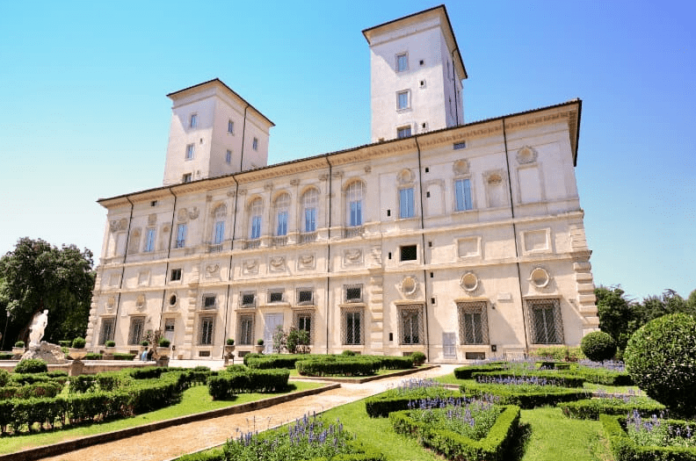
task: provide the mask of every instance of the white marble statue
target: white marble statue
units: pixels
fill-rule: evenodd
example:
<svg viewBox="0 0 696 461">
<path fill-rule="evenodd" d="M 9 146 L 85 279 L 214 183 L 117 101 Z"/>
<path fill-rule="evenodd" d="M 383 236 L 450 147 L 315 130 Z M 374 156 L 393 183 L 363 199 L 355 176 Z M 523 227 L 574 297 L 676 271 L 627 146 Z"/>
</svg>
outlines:
<svg viewBox="0 0 696 461">
<path fill-rule="evenodd" d="M 45 310 L 36 317 L 30 328 L 30 333 L 29 337 L 30 339 L 29 348 L 39 348 L 42 337 L 43 339 L 45 329 L 47 325 L 48 311 L 49 310 Z"/>
</svg>

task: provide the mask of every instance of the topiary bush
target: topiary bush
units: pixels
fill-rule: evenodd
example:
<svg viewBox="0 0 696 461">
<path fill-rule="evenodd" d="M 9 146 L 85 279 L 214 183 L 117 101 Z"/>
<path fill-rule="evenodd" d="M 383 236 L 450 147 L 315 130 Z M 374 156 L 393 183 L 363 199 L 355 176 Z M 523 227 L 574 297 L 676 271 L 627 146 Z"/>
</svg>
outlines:
<svg viewBox="0 0 696 461">
<path fill-rule="evenodd" d="M 48 370 L 47 364 L 45 361 L 38 359 L 29 359 L 20 361 L 15 367 L 13 372 L 23 374 L 30 373 L 46 373 Z"/>
<path fill-rule="evenodd" d="M 588 334 L 581 340 L 581 347 L 582 351 L 589 360 L 597 362 L 602 362 L 611 359 L 615 354 L 617 350 L 616 342 L 614 340 L 609 334 L 601 331 L 596 331 Z"/>
<path fill-rule="evenodd" d="M 76 337 L 72 342 L 72 347 L 77 349 L 81 349 L 85 348 L 86 344 L 86 340 L 85 339 L 80 337 Z"/>
<path fill-rule="evenodd" d="M 115 341 L 111 340 L 109 340 L 105 342 L 105 346 L 108 347 L 115 347 L 116 344 Z"/>
<path fill-rule="evenodd" d="M 425 354 L 419 351 L 417 351 L 412 353 L 410 357 L 411 357 L 414 366 L 420 366 L 426 361 L 426 357 Z"/>
<path fill-rule="evenodd" d="M 628 342 L 624 356 L 627 370 L 636 385 L 640 387 L 650 397 L 663 404 L 670 410 L 687 417 L 696 415 L 696 319 L 689 315 L 680 313 L 668 315 L 652 320 L 635 332 Z"/>
<path fill-rule="evenodd" d="M 25 346 L 25 342 L 20 340 L 21 341 L 17 341 L 14 345 L 14 347 L 19 348 L 24 348 Z"/>
</svg>

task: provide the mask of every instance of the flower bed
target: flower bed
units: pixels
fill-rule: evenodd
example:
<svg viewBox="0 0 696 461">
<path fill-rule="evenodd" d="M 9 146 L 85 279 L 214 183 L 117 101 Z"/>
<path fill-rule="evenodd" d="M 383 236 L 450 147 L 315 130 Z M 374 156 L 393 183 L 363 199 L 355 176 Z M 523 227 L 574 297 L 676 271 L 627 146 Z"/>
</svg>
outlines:
<svg viewBox="0 0 696 461">
<path fill-rule="evenodd" d="M 563 412 L 565 416 L 582 419 L 598 419 L 600 414 L 623 415 L 636 411 L 644 417 L 659 413 L 665 411 L 665 406 L 647 397 L 641 397 L 634 395 L 630 395 L 612 396 L 607 394 L 603 394 L 598 398 L 580 400 L 573 402 L 564 402 L 557 405 Z"/>
<path fill-rule="evenodd" d="M 690 422 L 674 420 L 663 420 L 656 417 L 645 420 L 635 412 L 629 417 L 600 414 L 599 419 L 609 440 L 612 451 L 617 461 L 646 461 L 650 460 L 689 461 L 696 461 L 696 422 Z"/>
<path fill-rule="evenodd" d="M 444 399 L 461 397 L 458 392 L 444 388 L 441 384 L 431 380 L 422 380 L 413 379 L 403 381 L 398 387 L 369 398 L 365 400 L 365 406 L 367 414 L 372 418 L 381 417 L 386 417 L 392 412 L 403 410 L 411 408 L 413 403 L 423 399 L 443 398 Z"/>
<path fill-rule="evenodd" d="M 515 406 L 496 407 L 488 403 L 467 401 L 462 407 L 446 406 L 435 409 L 398 411 L 390 414 L 389 418 L 396 432 L 416 438 L 424 445 L 443 455 L 446 459 L 455 460 L 465 459 L 470 461 L 487 460 L 502 460 L 507 459 L 506 451 L 512 440 L 520 419 L 520 408 Z"/>
<path fill-rule="evenodd" d="M 618 386 L 629 386 L 633 384 L 633 382 L 630 376 L 627 372 L 609 368 L 599 367 L 578 366 L 578 367 L 572 370 L 572 374 L 582 377 L 588 382 L 607 385 Z"/>
<path fill-rule="evenodd" d="M 506 370 L 508 366 L 505 362 L 493 362 L 485 364 L 466 366 L 457 368 L 453 371 L 456 378 L 461 380 L 468 379 L 472 379 L 473 373 L 488 372 L 494 372 Z"/>
<path fill-rule="evenodd" d="M 489 394 L 499 397 L 501 404 L 516 405 L 524 409 L 530 409 L 538 406 L 549 405 L 554 405 L 561 402 L 574 401 L 587 398 L 588 394 L 584 390 L 576 389 L 572 389 L 550 385 L 543 385 L 527 383 L 514 384 L 507 382 L 508 383 L 468 384 L 464 384 L 460 386 L 460 391 L 468 397 L 478 397 Z"/>
<path fill-rule="evenodd" d="M 475 379 L 478 383 L 503 384 L 517 385 L 522 384 L 531 384 L 543 386 L 552 386 L 576 388 L 582 388 L 585 380 L 578 376 L 566 373 L 548 370 L 541 370 L 539 371 L 525 371 L 521 374 L 516 372 L 507 371 L 495 372 L 478 372 L 472 373 L 472 378 Z"/>
</svg>

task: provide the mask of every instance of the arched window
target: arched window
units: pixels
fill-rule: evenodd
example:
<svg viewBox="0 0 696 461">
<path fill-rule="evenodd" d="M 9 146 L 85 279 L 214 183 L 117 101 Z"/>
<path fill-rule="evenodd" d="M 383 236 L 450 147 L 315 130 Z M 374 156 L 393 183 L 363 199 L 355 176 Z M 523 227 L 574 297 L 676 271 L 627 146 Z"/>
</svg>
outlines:
<svg viewBox="0 0 696 461">
<path fill-rule="evenodd" d="M 257 239 L 261 237 L 262 214 L 263 210 L 263 206 L 261 198 L 257 198 L 253 200 L 249 206 L 249 224 L 250 228 L 249 237 L 251 239 Z"/>
<path fill-rule="evenodd" d="M 290 197 L 288 193 L 283 193 L 277 197 L 274 204 L 276 220 L 276 236 L 283 236 L 287 235 L 288 231 L 288 211 L 290 204 Z"/>
<path fill-rule="evenodd" d="M 360 181 L 355 181 L 350 184 L 346 190 L 346 210 L 347 214 L 346 219 L 346 223 L 348 227 L 355 227 L 362 226 L 363 222 L 363 183 Z"/>
<path fill-rule="evenodd" d="M 306 191 L 302 196 L 303 214 L 303 232 L 315 232 L 317 228 L 318 193 L 317 189 L 312 188 Z"/>
</svg>

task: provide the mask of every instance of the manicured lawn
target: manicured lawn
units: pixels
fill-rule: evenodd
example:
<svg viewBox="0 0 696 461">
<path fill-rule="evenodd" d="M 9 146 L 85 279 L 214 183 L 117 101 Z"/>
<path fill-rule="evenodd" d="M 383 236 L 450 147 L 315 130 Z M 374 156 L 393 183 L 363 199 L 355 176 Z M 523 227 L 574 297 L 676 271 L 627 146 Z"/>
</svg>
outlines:
<svg viewBox="0 0 696 461">
<path fill-rule="evenodd" d="M 143 414 L 130 418 L 122 419 L 108 422 L 77 426 L 73 428 L 51 432 L 49 431 L 39 433 L 0 438 L 0 454 L 11 453 L 27 448 L 52 444 L 66 440 L 128 428 L 150 423 L 251 402 L 290 392 L 312 389 L 323 386 L 323 383 L 295 382 L 290 384 L 291 389 L 285 392 L 270 394 L 251 393 L 238 395 L 235 399 L 223 401 L 213 401 L 209 394 L 207 386 L 195 386 L 185 391 L 181 402 L 175 405 L 152 412 Z"/>
</svg>

